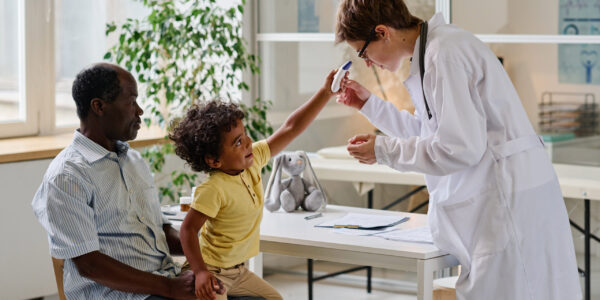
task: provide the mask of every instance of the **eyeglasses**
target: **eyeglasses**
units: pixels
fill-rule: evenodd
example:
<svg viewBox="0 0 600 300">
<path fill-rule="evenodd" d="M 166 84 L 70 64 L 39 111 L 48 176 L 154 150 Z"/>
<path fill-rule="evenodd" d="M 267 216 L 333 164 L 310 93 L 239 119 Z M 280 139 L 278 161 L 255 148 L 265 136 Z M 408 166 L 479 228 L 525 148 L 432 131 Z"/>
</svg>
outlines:
<svg viewBox="0 0 600 300">
<path fill-rule="evenodd" d="M 369 44 L 375 36 L 375 27 L 373 27 L 369 34 L 369 35 L 365 43 L 361 49 L 358 53 L 358 57 L 363 59 L 364 60 L 368 60 L 368 57 L 366 57 L 364 52 Z"/>
</svg>

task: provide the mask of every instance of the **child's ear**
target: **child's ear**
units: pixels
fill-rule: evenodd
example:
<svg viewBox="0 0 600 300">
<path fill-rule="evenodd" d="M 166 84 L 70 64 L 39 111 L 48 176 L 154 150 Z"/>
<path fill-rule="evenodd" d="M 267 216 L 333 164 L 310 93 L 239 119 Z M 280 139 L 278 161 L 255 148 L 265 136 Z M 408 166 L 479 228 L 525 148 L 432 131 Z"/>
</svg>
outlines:
<svg viewBox="0 0 600 300">
<path fill-rule="evenodd" d="M 217 169 L 220 168 L 221 164 L 221 163 L 216 157 L 212 156 L 205 156 L 205 163 L 210 167 L 213 169 Z"/>
</svg>

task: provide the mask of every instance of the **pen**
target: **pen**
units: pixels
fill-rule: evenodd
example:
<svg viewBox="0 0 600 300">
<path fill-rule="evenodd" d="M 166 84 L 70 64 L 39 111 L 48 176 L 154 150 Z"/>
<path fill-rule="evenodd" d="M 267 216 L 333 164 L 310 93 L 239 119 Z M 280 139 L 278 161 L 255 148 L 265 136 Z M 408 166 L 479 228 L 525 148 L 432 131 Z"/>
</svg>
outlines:
<svg viewBox="0 0 600 300">
<path fill-rule="evenodd" d="M 304 217 L 305 220 L 309 220 L 323 216 L 322 215 L 322 213 L 319 213 L 317 214 Z"/>
<path fill-rule="evenodd" d="M 334 225 L 333 228 L 346 228 L 357 229 L 361 227 L 357 225 L 356 225 Z"/>
</svg>

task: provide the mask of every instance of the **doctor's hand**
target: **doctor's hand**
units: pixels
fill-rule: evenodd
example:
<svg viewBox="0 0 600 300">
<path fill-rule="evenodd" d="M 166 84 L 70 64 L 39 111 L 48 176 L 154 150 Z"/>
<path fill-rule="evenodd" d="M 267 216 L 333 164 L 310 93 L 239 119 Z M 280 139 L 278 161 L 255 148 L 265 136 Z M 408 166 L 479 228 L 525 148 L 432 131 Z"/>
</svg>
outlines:
<svg viewBox="0 0 600 300">
<path fill-rule="evenodd" d="M 357 135 L 350 139 L 348 144 L 347 149 L 350 155 L 351 155 L 361 163 L 366 164 L 372 164 L 376 163 L 376 158 L 374 148 L 376 136 L 372 134 L 363 134 L 361 135 Z"/>
<path fill-rule="evenodd" d="M 357 82 L 346 77 L 342 82 L 342 93 L 338 95 L 336 100 L 337 102 L 354 108 L 358 110 L 362 109 L 363 106 L 371 95 L 371 92 L 369 91 Z"/>
</svg>

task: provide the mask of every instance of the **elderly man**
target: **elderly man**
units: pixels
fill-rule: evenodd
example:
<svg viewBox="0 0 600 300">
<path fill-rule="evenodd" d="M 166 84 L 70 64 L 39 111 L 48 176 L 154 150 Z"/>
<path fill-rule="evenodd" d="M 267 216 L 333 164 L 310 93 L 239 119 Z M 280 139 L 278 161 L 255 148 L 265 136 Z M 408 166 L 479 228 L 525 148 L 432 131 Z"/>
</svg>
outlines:
<svg viewBox="0 0 600 300">
<path fill-rule="evenodd" d="M 75 131 L 73 142 L 52 161 L 36 194 L 32 203 L 36 217 L 48 233 L 51 256 L 64 260 L 64 290 L 68 299 L 164 299 L 163 297 L 178 299 L 194 299 L 194 278 L 191 271 L 181 272 L 180 266 L 173 262 L 171 254 L 183 254 L 177 232 L 161 215 L 158 196 L 149 168 L 137 151 L 130 149 L 126 141 L 134 139 L 140 127 L 142 111 L 136 101 L 138 92 L 136 81 L 130 73 L 116 65 L 100 63 L 83 70 L 78 74 L 73 84 L 72 94 L 76 104 L 81 127 Z"/>
</svg>

